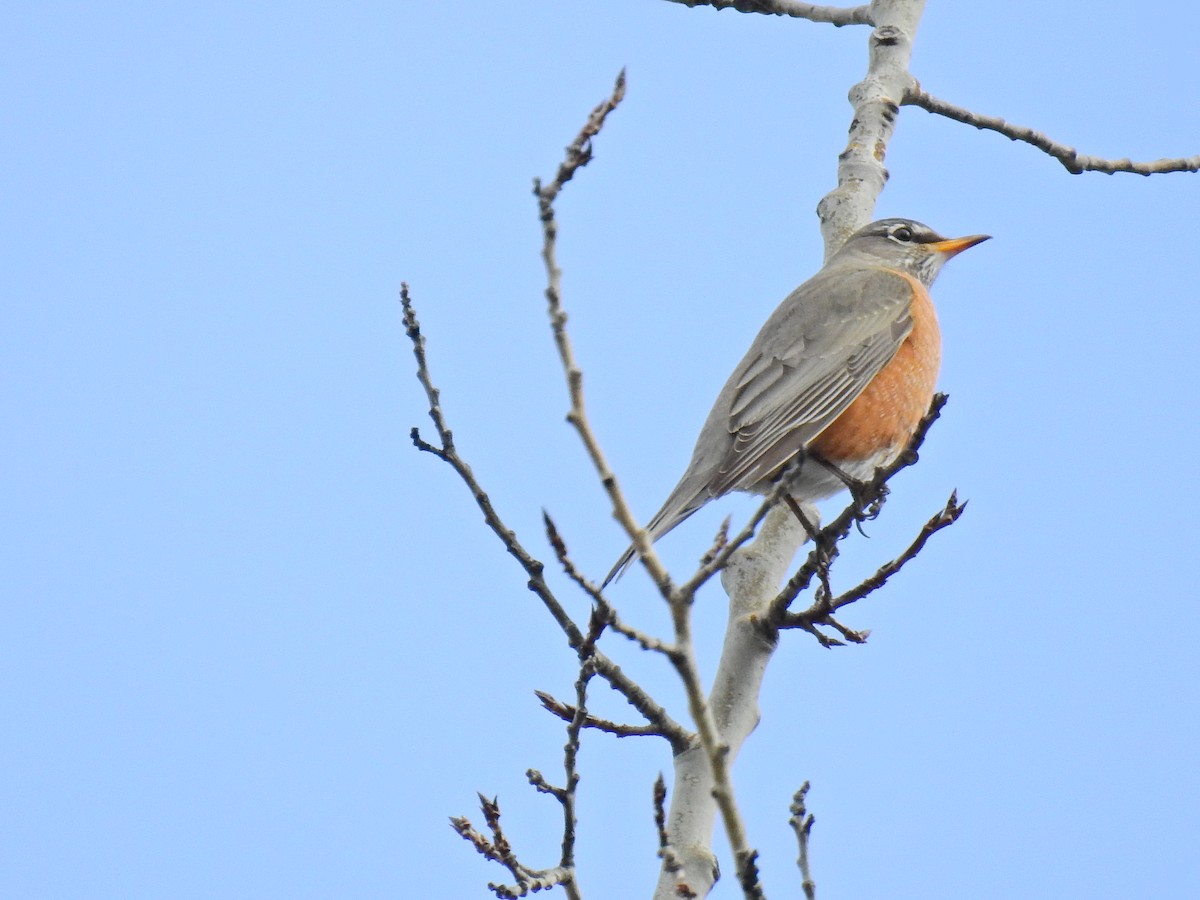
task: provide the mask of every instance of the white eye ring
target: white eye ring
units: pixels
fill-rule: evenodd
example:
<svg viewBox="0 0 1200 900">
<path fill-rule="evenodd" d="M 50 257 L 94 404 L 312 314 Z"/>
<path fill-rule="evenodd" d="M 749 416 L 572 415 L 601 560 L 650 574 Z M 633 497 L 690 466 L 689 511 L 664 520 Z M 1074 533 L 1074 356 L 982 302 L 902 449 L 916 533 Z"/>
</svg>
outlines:
<svg viewBox="0 0 1200 900">
<path fill-rule="evenodd" d="M 902 242 L 908 242 L 912 240 L 914 235 L 912 229 L 906 225 L 899 225 L 893 227 L 888 235 L 895 240 Z"/>
</svg>

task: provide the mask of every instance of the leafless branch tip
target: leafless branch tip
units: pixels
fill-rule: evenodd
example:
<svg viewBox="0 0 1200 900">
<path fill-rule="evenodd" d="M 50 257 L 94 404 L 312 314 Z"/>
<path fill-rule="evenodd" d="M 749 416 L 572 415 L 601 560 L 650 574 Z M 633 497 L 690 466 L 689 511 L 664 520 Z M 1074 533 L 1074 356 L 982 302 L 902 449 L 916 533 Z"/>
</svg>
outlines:
<svg viewBox="0 0 1200 900">
<path fill-rule="evenodd" d="M 619 737 L 650 736 L 669 738 L 657 725 L 651 724 L 637 725 L 617 723 L 588 713 L 583 721 L 583 727 L 593 729 Z M 570 722 L 576 715 L 576 707 L 561 701 L 544 691 L 534 691 L 544 708 L 563 721 Z"/>
<path fill-rule="evenodd" d="M 519 898 L 561 884 L 572 899 L 581 897 L 575 885 L 573 869 L 561 866 L 541 870 L 530 868 L 519 861 L 503 832 L 499 804 L 496 799 L 479 794 L 480 806 L 487 826 L 492 835 L 490 839 L 481 834 L 466 817 L 452 817 L 450 821 L 453 829 L 473 846 L 485 858 L 503 865 L 513 875 L 516 885 L 489 883 L 488 887 L 498 898 Z"/>
<path fill-rule="evenodd" d="M 799 509 L 794 509 L 808 529 L 814 545 L 808 557 L 772 603 L 767 620 L 769 629 L 797 628 L 811 634 L 825 648 L 865 642 L 870 632 L 849 629 L 834 618 L 833 613 L 878 589 L 921 551 L 931 535 L 958 520 L 967 504 L 958 502 L 956 494 L 952 494 L 946 506 L 927 521 L 916 538 L 905 551 L 860 584 L 840 595 L 834 595 L 830 582 L 830 567 L 839 554 L 839 544 L 853 527 L 878 515 L 887 495 L 887 481 L 899 471 L 918 461 L 918 451 L 934 421 L 938 418 L 947 400 L 946 395 L 937 393 L 905 451 L 889 465 L 878 470 L 871 480 L 852 489 L 852 501 L 841 514 L 826 526 L 816 530 Z M 820 581 L 811 606 L 801 612 L 790 612 L 789 607 L 796 597 L 811 584 L 814 577 Z M 841 640 L 825 635 L 818 626 L 831 627 L 840 634 Z"/>
<path fill-rule="evenodd" d="M 681 865 L 670 843 L 666 823 L 666 802 L 667 791 L 665 782 L 661 771 L 655 781 L 653 791 L 653 800 L 654 816 L 659 848 L 659 856 L 663 861 L 664 870 L 673 873 L 680 871 Z"/>
<path fill-rule="evenodd" d="M 905 105 L 913 105 L 937 115 L 984 130 L 990 130 L 1003 135 L 1014 141 L 1027 143 L 1059 161 L 1072 175 L 1092 171 L 1106 174 L 1129 173 L 1145 176 L 1175 172 L 1200 172 L 1200 155 L 1183 158 L 1165 158 L 1151 161 L 1135 162 L 1128 158 L 1108 159 L 1082 154 L 1074 148 L 1056 141 L 1045 134 L 1028 127 L 1008 122 L 1001 118 L 977 113 L 933 96 L 918 86 L 911 90 L 903 101 Z"/>
<path fill-rule="evenodd" d="M 809 860 L 809 841 L 815 818 L 806 808 L 806 797 L 811 785 L 806 781 L 795 794 L 790 808 L 791 816 L 788 820 L 796 835 L 799 849 L 797 862 L 802 878 L 802 886 L 806 900 L 815 900 L 815 884 L 812 879 Z"/>
<path fill-rule="evenodd" d="M 669 0 L 688 7 L 709 6 L 718 10 L 731 9 L 744 13 L 755 13 L 806 19 L 812 22 L 830 24 L 836 26 L 873 24 L 870 6 L 840 7 L 817 5 L 790 0 Z"/>
</svg>

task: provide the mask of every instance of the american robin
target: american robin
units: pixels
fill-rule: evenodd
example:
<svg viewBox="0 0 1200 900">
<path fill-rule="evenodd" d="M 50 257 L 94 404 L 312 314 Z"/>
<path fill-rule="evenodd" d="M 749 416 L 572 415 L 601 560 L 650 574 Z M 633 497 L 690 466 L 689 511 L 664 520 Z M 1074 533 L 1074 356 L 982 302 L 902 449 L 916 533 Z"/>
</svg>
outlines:
<svg viewBox="0 0 1200 900">
<path fill-rule="evenodd" d="M 768 494 L 782 469 L 800 452 L 806 455 L 788 490 L 799 503 L 826 499 L 846 486 L 845 479 L 864 480 L 903 451 L 931 402 L 940 363 L 941 338 L 929 289 L 945 261 L 990 237 L 983 234 L 949 240 L 918 221 L 892 218 L 876 221 L 853 234 L 816 275 L 792 292 L 769 318 L 719 394 L 701 430 L 685 474 L 645 529 L 654 542 L 710 501 L 733 491 Z M 636 549 L 628 548 L 605 579 L 606 586 L 632 561 Z"/>
</svg>

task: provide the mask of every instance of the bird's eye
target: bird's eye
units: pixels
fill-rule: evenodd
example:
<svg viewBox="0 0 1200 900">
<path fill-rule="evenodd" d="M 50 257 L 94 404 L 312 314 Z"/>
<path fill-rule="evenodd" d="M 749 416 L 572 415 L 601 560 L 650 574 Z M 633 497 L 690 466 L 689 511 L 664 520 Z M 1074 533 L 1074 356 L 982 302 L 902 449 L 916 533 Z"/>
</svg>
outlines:
<svg viewBox="0 0 1200 900">
<path fill-rule="evenodd" d="M 912 240 L 914 235 L 912 229 L 906 225 L 901 225 L 893 228 L 890 233 L 890 236 L 898 241 L 907 242 Z"/>
</svg>

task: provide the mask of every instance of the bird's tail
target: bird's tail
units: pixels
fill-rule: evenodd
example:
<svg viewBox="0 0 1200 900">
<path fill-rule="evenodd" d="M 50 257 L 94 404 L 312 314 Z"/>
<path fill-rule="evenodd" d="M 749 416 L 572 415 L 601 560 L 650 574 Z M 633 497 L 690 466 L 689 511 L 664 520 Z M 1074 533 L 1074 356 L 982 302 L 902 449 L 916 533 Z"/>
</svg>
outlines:
<svg viewBox="0 0 1200 900">
<path fill-rule="evenodd" d="M 699 489 L 685 476 L 672 492 L 663 506 L 648 523 L 645 529 L 651 543 L 655 542 L 689 517 L 700 508 L 709 497 L 703 488 Z M 631 544 L 623 553 L 601 584 L 601 588 L 607 587 L 610 583 L 619 578 L 637 555 L 636 547 Z"/>
</svg>

